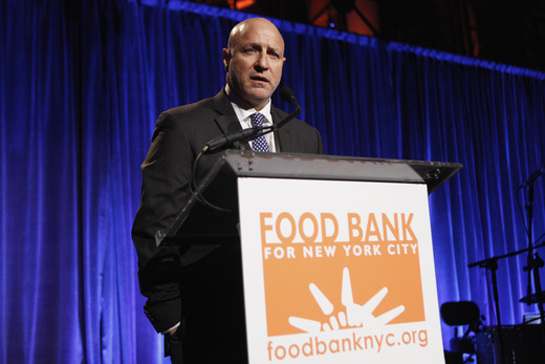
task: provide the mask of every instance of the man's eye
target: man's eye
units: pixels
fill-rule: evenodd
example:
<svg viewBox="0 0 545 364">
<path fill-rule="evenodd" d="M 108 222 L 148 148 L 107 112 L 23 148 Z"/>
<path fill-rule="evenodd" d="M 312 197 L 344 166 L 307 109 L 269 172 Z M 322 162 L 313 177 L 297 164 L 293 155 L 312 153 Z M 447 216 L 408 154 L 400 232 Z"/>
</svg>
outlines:
<svg viewBox="0 0 545 364">
<path fill-rule="evenodd" d="M 247 48 L 245 52 L 248 53 L 254 53 L 257 51 L 253 48 L 249 48 L 248 50 Z"/>
</svg>

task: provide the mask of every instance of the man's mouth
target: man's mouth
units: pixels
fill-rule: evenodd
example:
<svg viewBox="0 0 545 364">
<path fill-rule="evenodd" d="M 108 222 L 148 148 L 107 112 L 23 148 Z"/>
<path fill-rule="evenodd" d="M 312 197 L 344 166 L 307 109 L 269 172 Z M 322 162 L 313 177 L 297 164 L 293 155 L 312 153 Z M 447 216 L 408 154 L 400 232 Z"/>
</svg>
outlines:
<svg viewBox="0 0 545 364">
<path fill-rule="evenodd" d="M 260 76 L 255 75 L 257 76 L 252 76 L 249 78 L 253 81 L 255 81 L 269 83 L 269 80 L 267 78 Z"/>
</svg>

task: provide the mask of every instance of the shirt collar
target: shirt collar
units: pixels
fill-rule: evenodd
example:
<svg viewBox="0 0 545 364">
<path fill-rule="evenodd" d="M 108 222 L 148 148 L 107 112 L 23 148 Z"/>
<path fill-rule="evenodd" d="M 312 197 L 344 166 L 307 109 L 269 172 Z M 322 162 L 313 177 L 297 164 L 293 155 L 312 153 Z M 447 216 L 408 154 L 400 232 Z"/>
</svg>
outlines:
<svg viewBox="0 0 545 364">
<path fill-rule="evenodd" d="M 270 99 L 263 109 L 258 111 L 253 108 L 246 109 L 242 107 L 237 103 L 238 97 L 232 93 L 227 84 L 225 88 L 226 93 L 241 124 L 247 124 L 247 126 L 251 126 L 250 115 L 251 115 L 257 112 L 263 114 L 265 118 L 263 122 L 263 126 L 268 126 L 272 125 L 271 103 Z"/>
</svg>

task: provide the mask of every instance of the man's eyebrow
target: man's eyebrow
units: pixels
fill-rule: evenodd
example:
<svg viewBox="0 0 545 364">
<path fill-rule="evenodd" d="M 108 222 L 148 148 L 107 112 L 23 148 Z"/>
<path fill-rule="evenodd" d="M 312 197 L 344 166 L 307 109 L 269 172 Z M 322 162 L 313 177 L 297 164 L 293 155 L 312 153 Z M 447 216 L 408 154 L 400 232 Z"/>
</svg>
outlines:
<svg viewBox="0 0 545 364">
<path fill-rule="evenodd" d="M 264 46 L 262 43 L 256 42 L 251 42 L 243 45 L 242 44 L 243 48 L 255 48 L 261 50 L 265 48 L 267 49 L 267 53 L 271 53 L 271 52 L 279 54 L 282 54 L 281 47 L 273 46 L 267 46 L 269 45 Z"/>
</svg>

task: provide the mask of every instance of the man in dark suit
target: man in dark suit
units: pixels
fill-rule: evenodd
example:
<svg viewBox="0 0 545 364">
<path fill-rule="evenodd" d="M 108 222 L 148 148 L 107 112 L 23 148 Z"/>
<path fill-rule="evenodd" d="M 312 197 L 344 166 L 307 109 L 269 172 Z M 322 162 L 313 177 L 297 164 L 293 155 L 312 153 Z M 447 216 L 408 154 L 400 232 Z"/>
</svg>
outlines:
<svg viewBox="0 0 545 364">
<path fill-rule="evenodd" d="M 193 178 L 193 167 L 196 157 L 208 141 L 219 135 L 236 131 L 252 126 L 251 122 L 257 112 L 264 115 L 263 125 L 269 125 L 280 122 L 287 114 L 271 105 L 271 97 L 281 80 L 284 57 L 284 42 L 277 28 L 268 19 L 255 18 L 236 24 L 229 37 L 228 46 L 221 54 L 226 72 L 226 86 L 214 97 L 163 112 L 158 119 L 149 152 L 142 166 L 143 180 L 141 204 L 134 221 L 132 233 L 139 260 L 139 278 L 141 291 L 148 299 L 144 309 L 156 330 L 170 336 L 172 362 L 186 363 L 243 363 L 247 361 L 245 334 L 240 249 L 237 243 L 229 244 L 222 240 L 220 247 L 190 264 L 183 264 L 178 248 L 166 247 L 156 244 L 156 238 L 166 231 L 191 195 L 190 185 Z M 272 152 L 323 153 L 323 145 L 319 132 L 296 118 L 274 133 L 267 134 L 263 147 Z M 216 154 L 200 160 L 197 171 L 197 181 L 205 175 L 220 155 Z M 257 141 L 252 141 L 246 147 L 256 147 Z"/>
</svg>

